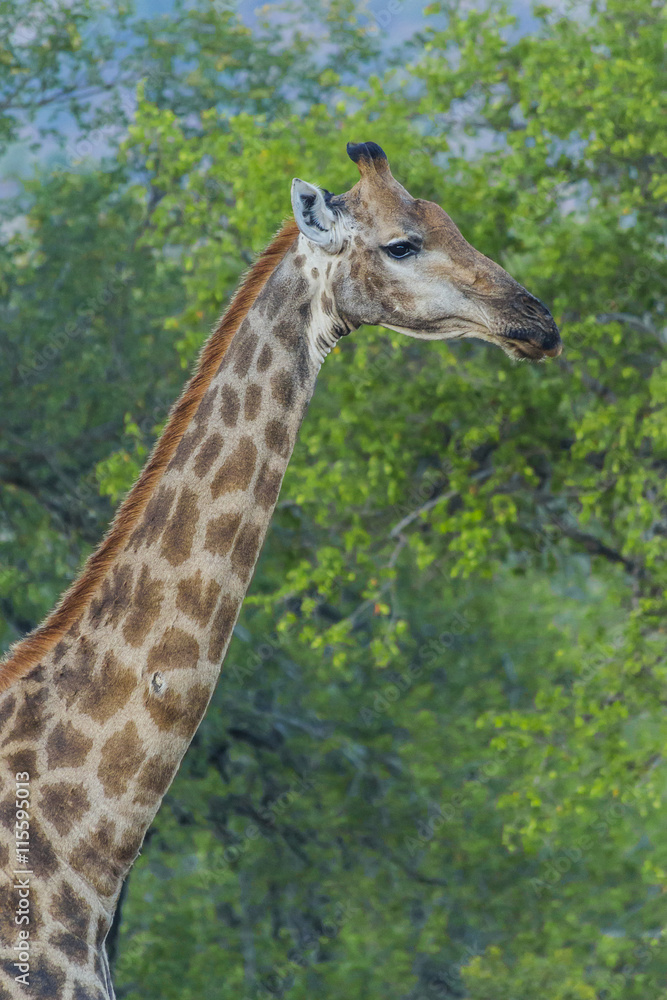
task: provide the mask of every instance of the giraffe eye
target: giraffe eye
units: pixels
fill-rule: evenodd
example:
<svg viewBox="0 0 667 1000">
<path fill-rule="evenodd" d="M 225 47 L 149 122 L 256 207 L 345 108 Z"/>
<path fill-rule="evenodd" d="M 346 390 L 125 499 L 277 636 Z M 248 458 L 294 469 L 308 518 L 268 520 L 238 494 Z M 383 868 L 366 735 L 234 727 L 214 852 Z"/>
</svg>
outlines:
<svg viewBox="0 0 667 1000">
<path fill-rule="evenodd" d="M 391 244 L 390 244 L 382 248 L 394 259 L 401 259 L 416 254 L 420 249 L 412 243 L 407 241 L 403 241 Z"/>
</svg>

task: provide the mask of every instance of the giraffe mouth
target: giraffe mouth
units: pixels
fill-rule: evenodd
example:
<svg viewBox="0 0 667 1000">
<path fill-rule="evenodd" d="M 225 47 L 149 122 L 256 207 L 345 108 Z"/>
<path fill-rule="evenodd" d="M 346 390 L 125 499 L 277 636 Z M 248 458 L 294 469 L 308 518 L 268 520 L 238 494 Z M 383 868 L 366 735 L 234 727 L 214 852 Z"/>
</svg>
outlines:
<svg viewBox="0 0 667 1000">
<path fill-rule="evenodd" d="M 477 339 L 488 342 L 502 349 L 505 354 L 514 360 L 533 361 L 541 361 L 559 356 L 562 350 L 562 343 L 559 335 L 542 338 L 531 336 L 530 338 L 521 331 L 511 336 L 495 333 L 490 333 L 486 330 L 475 330 L 459 335 L 463 338 Z"/>
<path fill-rule="evenodd" d="M 504 353 L 515 360 L 527 360 L 536 361 L 559 357 L 562 351 L 562 343 L 559 332 L 552 320 L 549 328 L 543 330 L 539 328 L 515 328 L 506 333 L 492 332 L 475 324 L 467 323 L 468 329 L 456 337 L 478 339 L 489 342 L 501 348 Z"/>
<path fill-rule="evenodd" d="M 502 338 L 498 343 L 509 356 L 517 360 L 544 360 L 547 358 L 554 358 L 560 356 L 562 349 L 562 344 L 560 341 L 553 346 L 546 348 L 533 341 L 523 340 L 514 340 L 510 338 Z"/>
<path fill-rule="evenodd" d="M 451 340 L 474 339 L 485 341 L 499 347 L 510 357 L 515 360 L 541 360 L 558 357 L 562 350 L 562 343 L 556 326 L 544 333 L 517 329 L 508 334 L 491 332 L 488 327 L 480 323 L 460 317 L 447 316 L 441 320 L 430 321 L 418 327 L 411 328 L 385 323 L 388 328 L 415 338 L 428 340 L 443 339 Z"/>
<path fill-rule="evenodd" d="M 541 360 L 558 357 L 563 349 L 559 330 L 550 313 L 543 304 L 525 293 L 526 303 L 521 298 L 519 311 L 525 314 L 524 322 L 499 331 L 501 344 L 511 356 L 518 359 Z"/>
</svg>

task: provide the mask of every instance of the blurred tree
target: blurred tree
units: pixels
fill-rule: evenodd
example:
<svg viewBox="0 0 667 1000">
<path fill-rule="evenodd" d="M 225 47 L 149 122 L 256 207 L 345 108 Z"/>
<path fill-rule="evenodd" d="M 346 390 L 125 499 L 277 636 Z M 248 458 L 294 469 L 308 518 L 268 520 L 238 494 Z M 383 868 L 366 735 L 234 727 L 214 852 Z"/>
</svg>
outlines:
<svg viewBox="0 0 667 1000">
<path fill-rule="evenodd" d="M 131 4 L 120 0 L 105 2 L 98 0 L 24 0 L 20 3 L 0 0 L 0 151 L 32 127 L 33 148 L 37 149 L 47 136 L 62 140 L 63 117 L 58 120 L 59 115 L 71 116 L 77 126 L 85 128 L 94 124 L 104 98 L 104 113 L 109 114 L 109 100 L 119 109 L 118 85 L 124 74 L 119 72 L 118 53 L 131 12 Z"/>
<path fill-rule="evenodd" d="M 570 15 L 536 7 L 534 31 L 520 36 L 502 8 L 434 4 L 414 40 L 387 58 L 360 6 L 336 1 L 274 13 L 252 33 L 218 5 L 177 8 L 174 16 L 141 28 L 146 78 L 128 140 L 106 171 L 67 172 L 31 189 L 30 229 L 14 236 L 6 253 L 13 352 L 3 368 L 12 444 L 0 455 L 3 563 L 0 585 L 10 635 L 43 612 L 106 514 L 95 490 L 86 495 L 86 516 L 62 513 L 61 475 L 93 485 L 114 502 L 130 484 L 179 381 L 194 355 L 244 269 L 287 213 L 293 174 L 340 192 L 355 182 L 355 169 L 344 156 L 344 140 L 371 138 L 385 146 L 395 174 L 413 194 L 441 202 L 471 240 L 552 306 L 563 327 L 566 355 L 548 366 L 517 366 L 480 344 L 421 344 L 381 330 L 361 329 L 328 358 L 286 479 L 273 526 L 212 705 L 130 880 L 116 971 L 119 998 L 379 997 L 404 1000 L 465 996 L 478 1000 L 666 1000 L 665 855 L 659 808 L 665 797 L 663 681 L 665 558 L 664 287 L 664 7 L 611 0 Z M 95 312 L 94 336 L 70 337 L 40 371 L 30 367 L 57 324 L 124 270 L 113 302 Z M 70 219 L 73 251 L 57 247 Z"/>
</svg>

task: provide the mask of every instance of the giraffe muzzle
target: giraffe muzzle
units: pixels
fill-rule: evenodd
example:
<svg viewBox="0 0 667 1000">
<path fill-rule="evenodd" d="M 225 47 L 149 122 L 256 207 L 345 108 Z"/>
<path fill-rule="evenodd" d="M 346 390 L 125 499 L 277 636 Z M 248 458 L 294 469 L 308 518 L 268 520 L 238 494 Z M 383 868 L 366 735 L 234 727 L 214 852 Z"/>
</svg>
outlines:
<svg viewBox="0 0 667 1000">
<path fill-rule="evenodd" d="M 535 360 L 558 357 L 563 349 L 559 330 L 549 311 L 543 303 L 525 291 L 512 305 L 512 317 L 502 335 L 503 342 L 514 357 Z"/>
</svg>

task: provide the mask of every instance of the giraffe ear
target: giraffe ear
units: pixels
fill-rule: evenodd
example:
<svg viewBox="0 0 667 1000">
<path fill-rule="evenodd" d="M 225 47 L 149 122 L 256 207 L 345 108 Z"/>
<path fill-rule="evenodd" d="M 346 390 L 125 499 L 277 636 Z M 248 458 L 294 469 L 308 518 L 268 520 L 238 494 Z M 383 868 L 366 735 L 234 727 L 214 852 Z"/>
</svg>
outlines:
<svg viewBox="0 0 667 1000">
<path fill-rule="evenodd" d="M 291 194 L 292 205 L 296 222 L 301 233 L 314 243 L 330 252 L 336 252 L 341 247 L 340 221 L 337 215 L 327 204 L 325 196 L 322 190 L 316 186 L 295 177 L 292 183 Z"/>
</svg>

